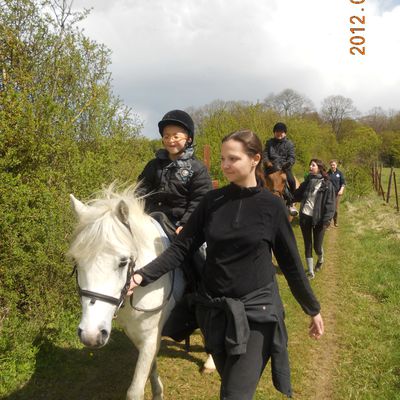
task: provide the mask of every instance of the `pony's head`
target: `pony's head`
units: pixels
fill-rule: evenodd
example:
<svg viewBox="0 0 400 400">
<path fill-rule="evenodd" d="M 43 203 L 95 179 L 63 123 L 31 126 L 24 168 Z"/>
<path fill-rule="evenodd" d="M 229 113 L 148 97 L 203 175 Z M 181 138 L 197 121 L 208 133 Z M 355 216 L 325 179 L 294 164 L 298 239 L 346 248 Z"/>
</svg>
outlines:
<svg viewBox="0 0 400 400">
<path fill-rule="evenodd" d="M 133 188 L 127 190 L 121 194 L 114 193 L 110 187 L 101 193 L 103 197 L 89 201 L 86 205 L 70 194 L 72 207 L 78 219 L 78 223 L 73 236 L 68 254 L 75 261 L 77 280 L 82 306 L 82 317 L 78 329 L 78 334 L 82 343 L 90 347 L 100 347 L 106 344 L 110 336 L 112 319 L 124 299 L 134 263 L 148 245 L 147 235 L 143 225 L 150 219 L 144 212 L 143 201 L 135 197 Z"/>
<path fill-rule="evenodd" d="M 287 177 L 285 172 L 281 170 L 276 170 L 276 171 L 269 173 L 265 175 L 265 179 L 267 188 L 274 194 L 282 198 L 283 198 L 284 193 L 287 181 Z"/>
</svg>

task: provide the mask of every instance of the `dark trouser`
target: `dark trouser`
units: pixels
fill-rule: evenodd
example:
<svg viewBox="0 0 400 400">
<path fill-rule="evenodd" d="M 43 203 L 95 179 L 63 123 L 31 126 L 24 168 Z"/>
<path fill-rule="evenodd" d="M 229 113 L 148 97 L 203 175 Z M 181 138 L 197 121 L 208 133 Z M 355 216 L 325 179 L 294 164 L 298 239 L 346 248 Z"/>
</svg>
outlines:
<svg viewBox="0 0 400 400">
<path fill-rule="evenodd" d="M 336 198 L 335 211 L 333 219 L 335 225 L 337 224 L 338 216 L 338 209 L 341 198 L 341 195 L 336 194 Z"/>
<path fill-rule="evenodd" d="M 312 217 L 301 213 L 300 216 L 300 225 L 303 237 L 305 250 L 305 258 L 312 258 L 312 250 L 313 246 L 317 255 L 321 256 L 323 252 L 322 247 L 323 240 L 326 229 L 326 227 L 322 225 L 312 226 Z M 314 241 L 314 246 L 312 245 Z"/>
<path fill-rule="evenodd" d="M 261 323 L 249 322 L 250 328 L 250 336 L 247 345 L 247 350 L 245 354 L 240 355 L 230 356 L 225 353 L 212 354 L 217 370 L 221 378 L 220 400 L 252 400 L 258 383 L 271 354 L 271 348 L 273 333 L 275 329 L 274 323 Z"/>
<path fill-rule="evenodd" d="M 287 195 L 286 201 L 287 205 L 291 206 L 293 203 L 293 194 L 296 189 L 296 183 L 292 170 L 289 168 L 284 171 L 286 174 L 287 183 L 289 190 L 288 197 Z"/>
<path fill-rule="evenodd" d="M 287 181 L 289 188 L 290 192 L 293 194 L 296 189 L 296 182 L 292 171 L 290 167 L 289 169 L 286 169 L 285 172 L 287 177 Z"/>
</svg>

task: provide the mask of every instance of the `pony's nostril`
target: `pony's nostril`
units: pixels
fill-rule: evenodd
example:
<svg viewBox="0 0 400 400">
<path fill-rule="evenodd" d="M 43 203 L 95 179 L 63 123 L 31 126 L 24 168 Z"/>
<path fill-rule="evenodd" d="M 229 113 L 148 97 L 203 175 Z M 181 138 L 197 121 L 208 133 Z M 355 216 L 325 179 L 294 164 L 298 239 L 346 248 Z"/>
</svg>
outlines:
<svg viewBox="0 0 400 400">
<path fill-rule="evenodd" d="M 83 330 L 82 329 L 78 327 L 77 332 L 79 338 L 81 338 L 81 335 Z"/>
<path fill-rule="evenodd" d="M 108 337 L 108 331 L 105 329 L 101 329 L 101 331 L 100 331 L 104 340 L 105 339 Z"/>
</svg>

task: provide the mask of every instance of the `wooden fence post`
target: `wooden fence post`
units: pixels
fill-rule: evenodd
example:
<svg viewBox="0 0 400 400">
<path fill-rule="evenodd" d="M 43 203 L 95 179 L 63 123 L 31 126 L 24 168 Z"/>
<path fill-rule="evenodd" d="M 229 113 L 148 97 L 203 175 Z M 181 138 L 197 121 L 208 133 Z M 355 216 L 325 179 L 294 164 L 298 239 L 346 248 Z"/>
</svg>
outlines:
<svg viewBox="0 0 400 400">
<path fill-rule="evenodd" d="M 203 153 L 203 157 L 204 163 L 206 166 L 209 172 L 210 172 L 211 164 L 211 151 L 209 143 L 204 145 Z M 219 184 L 218 180 L 212 180 L 212 185 L 214 189 L 218 188 Z"/>
<path fill-rule="evenodd" d="M 399 213 L 399 207 L 398 194 L 396 178 L 395 170 L 393 173 L 394 186 L 395 190 L 396 202 L 396 208 Z"/>
<path fill-rule="evenodd" d="M 390 196 L 391 186 L 393 171 L 393 167 L 391 167 L 389 178 L 388 187 L 387 195 L 386 199 L 386 203 L 389 203 Z"/>
<path fill-rule="evenodd" d="M 378 166 L 377 169 L 377 173 L 378 191 L 378 195 L 382 195 L 383 201 L 385 201 L 385 196 L 384 191 L 382 185 L 381 174 L 382 168 L 380 164 L 379 171 L 378 173 Z"/>
<path fill-rule="evenodd" d="M 374 170 L 375 176 L 374 175 L 375 184 L 375 188 L 379 196 L 381 194 L 380 189 L 380 181 L 379 176 L 378 163 L 376 162 Z"/>
</svg>

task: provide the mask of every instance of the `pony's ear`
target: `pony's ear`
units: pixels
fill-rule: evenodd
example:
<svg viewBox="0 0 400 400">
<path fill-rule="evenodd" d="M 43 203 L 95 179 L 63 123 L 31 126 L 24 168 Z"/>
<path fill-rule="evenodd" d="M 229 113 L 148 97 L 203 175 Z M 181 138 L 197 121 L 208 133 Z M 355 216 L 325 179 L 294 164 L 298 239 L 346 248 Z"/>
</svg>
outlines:
<svg viewBox="0 0 400 400">
<path fill-rule="evenodd" d="M 73 210 L 78 217 L 79 217 L 87 211 L 88 207 L 89 206 L 87 206 L 73 196 L 73 194 L 70 194 L 70 199 Z"/>
<path fill-rule="evenodd" d="M 121 222 L 125 225 L 129 224 L 129 208 L 125 201 L 123 200 L 121 200 L 118 205 L 117 208 L 117 216 Z"/>
</svg>

